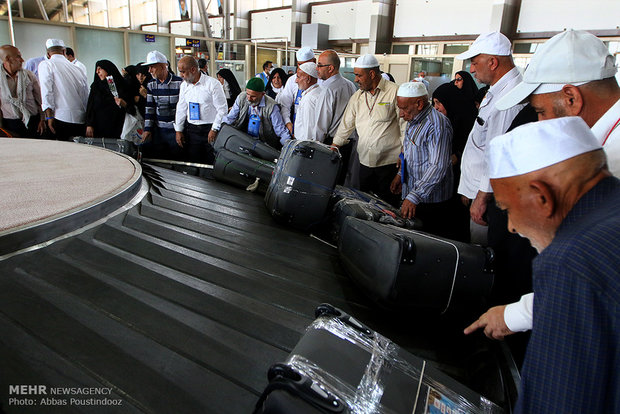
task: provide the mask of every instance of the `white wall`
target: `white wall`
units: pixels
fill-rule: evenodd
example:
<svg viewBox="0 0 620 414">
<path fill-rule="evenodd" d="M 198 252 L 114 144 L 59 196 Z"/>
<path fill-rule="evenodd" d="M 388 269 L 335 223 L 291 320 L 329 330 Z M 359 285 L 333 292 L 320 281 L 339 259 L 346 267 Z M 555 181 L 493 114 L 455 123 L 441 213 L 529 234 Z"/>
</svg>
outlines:
<svg viewBox="0 0 620 414">
<path fill-rule="evenodd" d="M 251 26 L 251 38 L 285 38 L 290 40 L 291 24 L 291 9 L 280 9 L 280 10 L 252 13 Z"/>
<path fill-rule="evenodd" d="M 465 1 L 443 0 L 398 0 L 396 7 L 396 13 L 394 25 L 394 37 L 448 36 L 453 35 L 472 35 L 497 29 L 492 27 L 492 11 L 494 0 L 473 0 Z M 531 0 L 541 2 L 543 0 Z"/>
<path fill-rule="evenodd" d="M 369 38 L 372 9 L 372 2 L 369 0 L 361 0 L 353 2 L 334 3 L 323 5 L 313 5 L 312 10 L 311 23 L 321 23 L 329 25 L 329 40 L 365 39 Z"/>
<path fill-rule="evenodd" d="M 14 28 L 16 47 L 20 49 L 24 61 L 34 57 L 39 57 L 46 54 L 45 40 L 49 38 L 53 38 L 62 39 L 67 46 L 74 47 L 71 38 L 71 29 L 68 27 L 14 21 Z"/>
<path fill-rule="evenodd" d="M 580 0 L 522 0 L 517 28 L 518 32 L 537 32 L 560 31 L 570 28 L 585 30 L 602 30 L 617 29 L 620 24 L 620 0 L 591 0 L 587 2 Z"/>
</svg>

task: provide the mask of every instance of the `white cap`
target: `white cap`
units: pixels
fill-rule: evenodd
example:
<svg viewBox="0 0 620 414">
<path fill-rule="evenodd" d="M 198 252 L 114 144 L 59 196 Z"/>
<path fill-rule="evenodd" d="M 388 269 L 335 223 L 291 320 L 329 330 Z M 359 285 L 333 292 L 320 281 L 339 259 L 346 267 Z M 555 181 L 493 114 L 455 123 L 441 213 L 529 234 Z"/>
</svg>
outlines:
<svg viewBox="0 0 620 414">
<path fill-rule="evenodd" d="M 496 107 L 501 110 L 508 109 L 524 100 L 531 94 L 540 94 L 556 92 L 560 90 L 567 84 L 578 86 L 588 82 L 613 77 L 617 71 L 614 58 L 602 41 L 590 33 L 571 29 L 556 35 L 540 46 L 533 56 L 523 75 L 523 81 L 497 102 Z"/>
<path fill-rule="evenodd" d="M 499 56 L 507 56 L 511 55 L 511 44 L 508 38 L 499 32 L 482 33 L 474 42 L 467 51 L 456 56 L 456 59 L 463 60 L 469 59 L 480 54 L 485 54 Z"/>
<path fill-rule="evenodd" d="M 544 168 L 582 154 L 602 148 L 588 126 L 581 117 L 563 117 L 526 124 L 517 128 L 510 132 L 495 138 L 490 141 L 487 153 L 489 169 L 491 179 L 511 177 L 528 173 Z"/>
<path fill-rule="evenodd" d="M 408 82 L 399 86 L 397 96 L 402 97 L 418 97 L 428 95 L 428 92 L 424 83 L 420 82 Z"/>
<path fill-rule="evenodd" d="M 152 51 L 147 54 L 146 62 L 142 65 L 150 65 L 160 63 L 168 63 L 167 59 L 165 55 L 158 51 Z"/>
<path fill-rule="evenodd" d="M 299 66 L 299 67 L 302 71 L 315 78 L 318 78 L 318 72 L 317 68 L 316 63 L 312 62 L 306 62 Z"/>
<path fill-rule="evenodd" d="M 47 39 L 46 44 L 46 49 L 48 49 L 52 47 L 66 47 L 62 39 Z"/>
<path fill-rule="evenodd" d="M 372 68 L 379 67 L 379 63 L 375 56 L 371 54 L 365 54 L 367 55 L 360 56 L 356 61 L 354 65 L 355 68 Z"/>
<path fill-rule="evenodd" d="M 387 73 L 383 72 L 384 73 L 381 73 L 382 78 L 389 81 L 390 79 Z"/>
<path fill-rule="evenodd" d="M 301 47 L 296 53 L 296 58 L 298 62 L 306 62 L 311 60 L 315 58 L 314 53 L 312 48 L 308 47 Z"/>
</svg>

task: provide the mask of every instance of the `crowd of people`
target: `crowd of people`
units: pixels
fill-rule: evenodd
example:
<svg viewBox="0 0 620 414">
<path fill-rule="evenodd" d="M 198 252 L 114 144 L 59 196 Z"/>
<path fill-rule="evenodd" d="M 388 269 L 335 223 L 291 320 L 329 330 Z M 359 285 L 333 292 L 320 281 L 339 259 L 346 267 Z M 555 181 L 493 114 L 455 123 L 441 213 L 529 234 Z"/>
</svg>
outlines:
<svg viewBox="0 0 620 414">
<path fill-rule="evenodd" d="M 399 208 L 403 217 L 421 219 L 427 231 L 444 237 L 492 246 L 496 254 L 496 282 L 493 299 L 497 303 L 464 331 L 468 334 L 482 328 L 487 336 L 498 339 L 519 331 L 533 330 L 523 366 L 523 381 L 517 412 L 620 412 L 620 224 L 616 212 L 620 203 L 620 140 L 620 88 L 616 80 L 616 62 L 602 41 L 585 31 L 566 30 L 539 47 L 522 75 L 514 65 L 511 42 L 500 32 L 483 33 L 458 59 L 471 61 L 470 71 L 457 71 L 453 81 L 437 87 L 430 95 L 425 73 L 399 86 L 382 73 L 376 56 L 368 54 L 358 58 L 354 64 L 355 84 L 340 75 L 340 56 L 331 49 L 316 56 L 311 48 L 297 50 L 297 72 L 290 75 L 267 60 L 261 73 L 248 81 L 243 92 L 231 70 L 223 69 L 211 78 L 190 55 L 179 60 L 177 77 L 162 52 L 149 52 L 144 63 L 119 70 L 108 60 L 97 61 L 95 77 L 89 88 L 84 69 L 68 58 L 64 42 L 53 38 L 46 41 L 47 55 L 37 65 L 38 74 L 22 68 L 23 60 L 18 49 L 8 45 L 0 47 L 3 74 L 0 78 L 2 127 L 25 137 L 49 136 L 64 141 L 73 136 L 120 137 L 127 114 L 144 117 L 143 152 L 148 156 L 210 164 L 215 160 L 212 144 L 224 122 L 279 148 L 290 139 L 319 141 L 342 153 L 346 166 L 340 180 L 350 186 L 374 193 Z M 479 90 L 472 76 L 485 87 Z"/>
</svg>

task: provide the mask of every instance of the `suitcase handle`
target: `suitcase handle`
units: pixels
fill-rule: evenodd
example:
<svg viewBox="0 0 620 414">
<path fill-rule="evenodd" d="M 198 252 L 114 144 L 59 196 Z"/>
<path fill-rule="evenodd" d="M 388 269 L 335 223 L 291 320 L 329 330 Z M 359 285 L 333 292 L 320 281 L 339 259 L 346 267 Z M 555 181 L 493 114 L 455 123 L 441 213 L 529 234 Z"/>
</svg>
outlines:
<svg viewBox="0 0 620 414">
<path fill-rule="evenodd" d="M 369 328 L 359 321 L 350 315 L 339 309 L 330 304 L 324 303 L 316 307 L 315 314 L 316 318 L 327 316 L 335 317 L 345 324 L 362 333 L 370 338 L 374 338 L 374 332 Z"/>
<path fill-rule="evenodd" d="M 310 159 L 312 159 L 314 154 L 314 149 L 306 147 L 301 147 L 297 146 L 293 151 L 293 153 L 299 154 L 301 156 Z"/>
<path fill-rule="evenodd" d="M 416 252 L 415 243 L 408 237 L 402 234 L 396 234 L 395 237 L 401 240 L 403 248 L 402 255 L 402 263 L 406 263 L 413 264 L 416 258 Z"/>
</svg>

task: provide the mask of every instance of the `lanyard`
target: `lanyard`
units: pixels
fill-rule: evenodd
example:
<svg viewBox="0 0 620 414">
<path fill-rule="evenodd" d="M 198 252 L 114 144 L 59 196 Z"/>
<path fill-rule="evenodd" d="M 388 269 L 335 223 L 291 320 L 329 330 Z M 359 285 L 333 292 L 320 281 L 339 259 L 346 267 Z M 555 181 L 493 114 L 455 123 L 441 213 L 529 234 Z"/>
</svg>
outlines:
<svg viewBox="0 0 620 414">
<path fill-rule="evenodd" d="M 602 146 L 604 146 L 607 140 L 612 133 L 615 129 L 620 123 L 620 117 L 613 126 L 607 135 L 602 143 Z"/>
<path fill-rule="evenodd" d="M 365 96 L 366 104 L 369 110 L 369 115 L 371 115 L 377 100 L 378 99 L 379 91 L 380 90 L 376 89 L 376 93 L 374 97 L 373 97 L 374 99 L 372 103 L 372 106 L 369 105 L 368 100 L 368 96 L 369 92 L 368 92 L 364 94 Z"/>
</svg>

